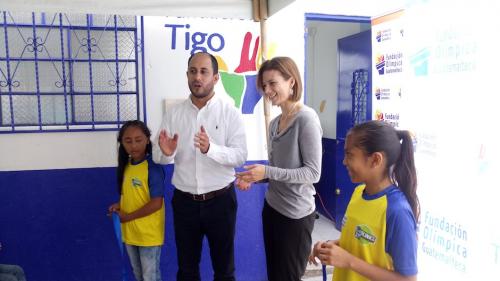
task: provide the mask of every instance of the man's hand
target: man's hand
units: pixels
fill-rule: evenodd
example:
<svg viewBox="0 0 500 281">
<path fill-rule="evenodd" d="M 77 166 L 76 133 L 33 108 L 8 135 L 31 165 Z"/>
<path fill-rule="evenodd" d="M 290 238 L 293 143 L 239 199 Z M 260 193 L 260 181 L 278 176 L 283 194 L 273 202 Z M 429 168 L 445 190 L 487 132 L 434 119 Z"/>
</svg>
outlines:
<svg viewBox="0 0 500 281">
<path fill-rule="evenodd" d="M 316 243 L 314 245 L 310 255 L 309 256 L 308 260 L 309 264 L 311 264 L 318 265 L 318 261 L 316 257 L 319 255 L 319 251 L 321 248 L 323 243 L 327 243 L 325 242 L 320 241 Z"/>
<path fill-rule="evenodd" d="M 179 134 L 174 134 L 173 138 L 170 138 L 167 133 L 165 129 L 160 131 L 159 140 L 159 146 L 163 154 L 167 156 L 171 156 L 175 151 L 177 147 L 178 135 Z"/>
<path fill-rule="evenodd" d="M 210 147 L 210 141 L 205 129 L 203 126 L 201 126 L 200 131 L 195 135 L 194 142 L 196 148 L 199 148 L 201 153 L 206 154 L 208 151 Z"/>
<path fill-rule="evenodd" d="M 240 190 L 245 191 L 249 190 L 251 186 L 251 183 L 245 181 L 237 177 L 236 180 L 236 185 Z"/>
</svg>

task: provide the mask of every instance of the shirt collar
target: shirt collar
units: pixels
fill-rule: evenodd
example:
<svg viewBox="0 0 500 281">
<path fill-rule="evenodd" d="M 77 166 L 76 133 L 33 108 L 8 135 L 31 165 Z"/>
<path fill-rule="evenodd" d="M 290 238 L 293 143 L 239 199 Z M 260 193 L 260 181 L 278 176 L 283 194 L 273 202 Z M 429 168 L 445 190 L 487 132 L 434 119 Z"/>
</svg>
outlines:
<svg viewBox="0 0 500 281">
<path fill-rule="evenodd" d="M 191 93 L 189 97 L 188 96 L 189 104 L 194 108 L 198 110 L 201 110 L 203 108 L 207 108 L 207 109 L 212 105 L 210 104 L 215 103 L 215 100 L 218 99 L 218 96 L 216 92 L 215 92 L 211 99 L 209 99 L 205 105 L 205 106 L 200 109 L 194 104 L 191 98 Z"/>
<path fill-rule="evenodd" d="M 379 198 L 389 193 L 395 189 L 399 189 L 393 184 L 391 184 L 391 185 L 387 187 L 379 192 L 375 194 L 369 195 L 365 193 L 365 190 L 363 190 L 363 194 L 362 195 L 363 199 L 367 200 L 371 200 Z M 366 189 L 366 186 L 365 187 Z"/>
</svg>

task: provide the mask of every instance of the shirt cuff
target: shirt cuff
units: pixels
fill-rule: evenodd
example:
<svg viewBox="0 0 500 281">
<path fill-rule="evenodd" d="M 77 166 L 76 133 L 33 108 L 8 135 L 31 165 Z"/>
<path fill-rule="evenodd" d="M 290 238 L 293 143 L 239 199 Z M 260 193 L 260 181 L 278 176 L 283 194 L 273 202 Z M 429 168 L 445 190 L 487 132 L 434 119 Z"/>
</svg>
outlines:
<svg viewBox="0 0 500 281">
<path fill-rule="evenodd" d="M 268 179 L 268 181 L 271 177 L 272 169 L 273 167 L 266 165 L 264 166 L 265 170 L 264 179 Z"/>
<path fill-rule="evenodd" d="M 209 148 L 206 154 L 207 156 L 208 157 L 215 160 L 216 155 L 221 151 L 221 150 L 220 146 L 210 141 Z"/>
<path fill-rule="evenodd" d="M 164 165 L 172 163 L 176 154 L 177 150 L 175 150 L 173 154 L 169 156 L 166 156 L 160 149 L 160 151 L 156 153 L 159 154 L 159 158 L 157 155 L 153 155 L 153 161 L 156 163 Z M 152 153 L 155 154 L 155 152 Z"/>
</svg>

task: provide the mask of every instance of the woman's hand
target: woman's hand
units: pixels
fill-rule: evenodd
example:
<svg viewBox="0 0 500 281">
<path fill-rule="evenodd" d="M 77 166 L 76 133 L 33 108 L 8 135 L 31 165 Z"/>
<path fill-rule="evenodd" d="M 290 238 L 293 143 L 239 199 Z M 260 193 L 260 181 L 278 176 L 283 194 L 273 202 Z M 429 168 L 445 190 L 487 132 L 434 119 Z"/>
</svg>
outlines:
<svg viewBox="0 0 500 281">
<path fill-rule="evenodd" d="M 251 183 L 259 181 L 265 178 L 265 165 L 258 164 L 254 164 L 252 165 L 248 165 L 243 167 L 247 170 L 242 172 L 241 172 L 236 175 L 239 180 L 244 182 Z"/>
</svg>

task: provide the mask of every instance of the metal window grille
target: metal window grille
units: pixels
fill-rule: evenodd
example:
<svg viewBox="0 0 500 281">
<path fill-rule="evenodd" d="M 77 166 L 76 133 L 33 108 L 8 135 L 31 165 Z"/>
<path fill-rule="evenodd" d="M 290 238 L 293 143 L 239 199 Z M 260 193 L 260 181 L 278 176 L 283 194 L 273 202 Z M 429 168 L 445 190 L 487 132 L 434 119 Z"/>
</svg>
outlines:
<svg viewBox="0 0 500 281">
<path fill-rule="evenodd" d="M 352 124 L 353 126 L 357 124 L 362 123 L 367 121 L 367 102 L 369 85 L 369 81 L 368 70 L 359 69 L 353 72 L 353 81 L 351 84 L 352 106 Z"/>
<path fill-rule="evenodd" d="M 0 133 L 96 130 L 117 130 L 125 120 L 139 119 L 139 55 L 141 47 L 135 16 L 46 13 L 13 13 L 0 11 Z"/>
</svg>

